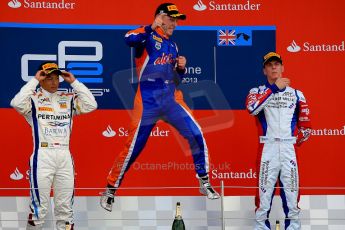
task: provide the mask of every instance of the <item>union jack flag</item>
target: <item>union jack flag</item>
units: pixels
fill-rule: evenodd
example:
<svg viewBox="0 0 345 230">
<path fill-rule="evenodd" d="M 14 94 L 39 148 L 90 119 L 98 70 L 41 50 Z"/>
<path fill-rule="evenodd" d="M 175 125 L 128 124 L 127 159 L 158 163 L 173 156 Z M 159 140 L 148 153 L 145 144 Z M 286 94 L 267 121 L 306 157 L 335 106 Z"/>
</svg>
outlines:
<svg viewBox="0 0 345 230">
<path fill-rule="evenodd" d="M 218 45 L 221 46 L 229 46 L 230 44 L 235 45 L 237 44 L 235 43 L 236 37 L 236 31 L 234 30 L 228 31 L 230 30 L 227 29 L 223 30 L 218 30 Z"/>
</svg>

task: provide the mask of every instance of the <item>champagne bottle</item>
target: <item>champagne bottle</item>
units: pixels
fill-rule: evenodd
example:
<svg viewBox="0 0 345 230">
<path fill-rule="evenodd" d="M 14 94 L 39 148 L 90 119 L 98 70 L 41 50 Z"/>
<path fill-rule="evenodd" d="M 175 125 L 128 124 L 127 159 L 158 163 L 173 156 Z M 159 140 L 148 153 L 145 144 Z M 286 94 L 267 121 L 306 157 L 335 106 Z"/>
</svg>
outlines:
<svg viewBox="0 0 345 230">
<path fill-rule="evenodd" d="M 182 218 L 181 207 L 180 202 L 177 202 L 176 207 L 176 212 L 174 220 L 172 226 L 172 230 L 185 230 L 185 226 L 184 222 Z"/>
<path fill-rule="evenodd" d="M 276 222 L 276 228 L 274 229 L 278 230 L 282 229 L 280 227 L 280 223 L 278 219 Z"/>
</svg>

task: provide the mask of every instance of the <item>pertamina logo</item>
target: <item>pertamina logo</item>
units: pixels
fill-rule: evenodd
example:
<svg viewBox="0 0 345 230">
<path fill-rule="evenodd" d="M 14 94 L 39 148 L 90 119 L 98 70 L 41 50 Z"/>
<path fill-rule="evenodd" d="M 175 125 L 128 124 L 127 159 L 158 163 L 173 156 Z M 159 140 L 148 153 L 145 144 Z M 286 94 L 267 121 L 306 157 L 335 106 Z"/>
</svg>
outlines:
<svg viewBox="0 0 345 230">
<path fill-rule="evenodd" d="M 196 4 L 194 6 L 193 4 L 193 9 L 197 11 L 203 11 L 208 9 L 210 11 L 256 11 L 260 10 L 261 4 L 262 3 L 253 3 L 249 0 L 242 1 L 242 3 L 220 3 L 215 0 L 212 0 L 205 4 L 202 0 L 198 0 Z"/>
<path fill-rule="evenodd" d="M 64 0 L 56 1 L 36 1 L 24 0 L 23 3 L 23 7 L 29 9 L 48 9 L 67 10 L 74 10 L 76 5 L 76 3 L 74 2 L 68 2 Z M 22 6 L 22 3 L 18 0 L 12 0 L 8 2 L 8 6 L 12 8 L 18 8 Z"/>
<path fill-rule="evenodd" d="M 345 44 L 344 40 L 336 44 L 327 44 L 325 43 L 317 44 L 309 42 L 304 42 L 302 45 L 302 47 L 300 46 L 293 40 L 287 48 L 288 51 L 291 52 L 295 53 L 300 51 L 307 52 L 344 52 L 345 50 Z"/>
</svg>

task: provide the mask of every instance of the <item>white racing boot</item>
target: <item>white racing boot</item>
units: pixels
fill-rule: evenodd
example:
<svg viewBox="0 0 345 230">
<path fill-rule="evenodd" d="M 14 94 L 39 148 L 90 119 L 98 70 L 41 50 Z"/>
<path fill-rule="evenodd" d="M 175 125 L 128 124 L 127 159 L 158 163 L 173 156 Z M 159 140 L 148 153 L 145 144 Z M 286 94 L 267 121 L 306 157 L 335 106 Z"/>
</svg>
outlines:
<svg viewBox="0 0 345 230">
<path fill-rule="evenodd" d="M 199 189 L 200 193 L 206 196 L 207 196 L 208 199 L 219 199 L 220 197 L 219 193 L 214 190 L 209 181 L 209 179 L 208 175 L 201 177 L 200 178 L 197 174 L 197 177 L 199 181 L 200 188 Z"/>
<path fill-rule="evenodd" d="M 100 198 L 100 203 L 101 207 L 110 212 L 112 211 L 112 207 L 114 202 L 114 197 L 115 189 L 114 189 L 107 187 L 105 191 L 100 193 L 101 197 Z"/>
</svg>

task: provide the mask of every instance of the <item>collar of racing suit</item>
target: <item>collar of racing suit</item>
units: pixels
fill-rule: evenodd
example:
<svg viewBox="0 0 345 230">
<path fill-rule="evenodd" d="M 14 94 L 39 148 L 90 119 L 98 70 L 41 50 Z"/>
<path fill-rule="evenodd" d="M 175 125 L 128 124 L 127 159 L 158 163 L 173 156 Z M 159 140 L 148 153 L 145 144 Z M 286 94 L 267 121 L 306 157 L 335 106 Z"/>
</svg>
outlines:
<svg viewBox="0 0 345 230">
<path fill-rule="evenodd" d="M 271 88 L 274 83 L 272 84 L 271 84 L 267 81 L 266 80 L 265 86 L 269 88 Z M 286 86 L 285 88 L 279 90 L 279 92 L 284 92 L 286 90 Z"/>
<path fill-rule="evenodd" d="M 56 94 L 58 92 L 51 93 L 41 87 L 40 89 L 43 94 L 48 97 L 50 97 Z"/>
<path fill-rule="evenodd" d="M 169 39 L 169 36 L 166 35 L 164 31 L 161 27 L 157 27 L 155 30 L 159 35 L 166 39 Z"/>
</svg>

